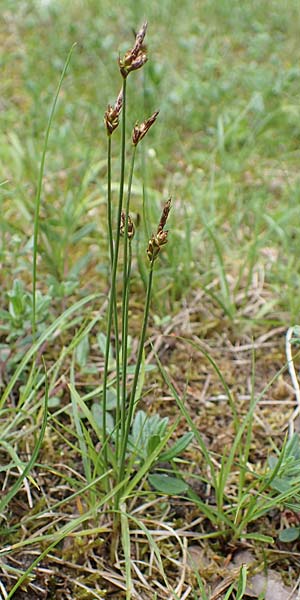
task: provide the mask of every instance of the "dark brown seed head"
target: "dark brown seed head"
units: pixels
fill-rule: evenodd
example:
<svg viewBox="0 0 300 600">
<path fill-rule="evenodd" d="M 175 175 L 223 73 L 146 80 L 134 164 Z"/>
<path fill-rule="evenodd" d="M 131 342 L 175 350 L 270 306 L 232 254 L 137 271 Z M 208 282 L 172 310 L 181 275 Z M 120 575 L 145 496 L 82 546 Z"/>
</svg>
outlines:
<svg viewBox="0 0 300 600">
<path fill-rule="evenodd" d="M 140 51 L 142 51 L 142 52 L 147 54 L 147 47 L 143 40 L 141 45 L 140 47 Z M 137 35 L 137 34 L 136 30 L 132 29 L 133 34 L 135 39 L 136 39 Z M 144 27 L 145 23 L 144 25 L 141 27 Z"/>
<path fill-rule="evenodd" d="M 152 235 L 148 243 L 147 252 L 148 257 L 151 262 L 153 262 L 157 257 L 160 251 L 160 247 L 155 235 Z"/>
<path fill-rule="evenodd" d="M 126 78 L 131 71 L 134 71 L 140 68 L 145 64 L 147 60 L 147 56 L 146 49 L 143 43 L 146 33 L 147 27 L 147 23 L 146 21 L 136 35 L 135 43 L 132 49 L 126 52 L 123 58 L 119 57 L 118 62 L 121 74 L 124 79 Z"/>
<path fill-rule="evenodd" d="M 166 224 L 168 216 L 170 211 L 171 203 L 171 198 L 169 198 L 165 204 L 163 209 L 157 230 L 157 233 L 152 235 L 148 243 L 147 251 L 148 259 L 152 262 L 156 259 L 160 251 L 162 246 L 166 244 L 168 240 L 168 231 L 164 231 L 163 229 Z"/>
<path fill-rule="evenodd" d="M 160 220 L 157 231 L 158 235 L 162 231 L 166 224 L 170 210 L 171 206 L 171 198 L 169 198 L 164 205 Z"/>
<path fill-rule="evenodd" d="M 133 59 L 134 58 L 136 58 L 139 53 L 145 49 L 144 45 L 143 44 L 147 29 L 147 22 L 145 22 L 141 27 L 139 31 L 137 32 L 134 46 L 132 50 Z"/>
<path fill-rule="evenodd" d="M 133 130 L 132 137 L 132 141 L 135 146 L 140 142 L 147 133 L 156 120 L 157 117 L 159 113 L 159 111 L 155 111 L 152 116 L 146 120 L 140 125 L 136 124 Z"/>
<path fill-rule="evenodd" d="M 111 136 L 113 132 L 118 126 L 120 113 L 122 109 L 123 101 L 123 91 L 121 90 L 118 96 L 114 108 L 109 104 L 106 113 L 105 111 L 104 120 L 107 131 L 107 136 Z"/>
</svg>

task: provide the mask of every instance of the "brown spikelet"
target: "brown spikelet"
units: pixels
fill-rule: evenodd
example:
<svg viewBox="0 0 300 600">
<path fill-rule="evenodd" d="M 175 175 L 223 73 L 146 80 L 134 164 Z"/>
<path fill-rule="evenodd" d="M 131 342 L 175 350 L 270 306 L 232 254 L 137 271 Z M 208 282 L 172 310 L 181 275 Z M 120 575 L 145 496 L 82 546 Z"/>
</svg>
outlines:
<svg viewBox="0 0 300 600">
<path fill-rule="evenodd" d="M 136 70 L 140 68 L 146 63 L 147 59 L 147 55 L 146 48 L 143 43 L 146 34 L 147 26 L 147 22 L 145 22 L 140 29 L 136 35 L 135 43 L 132 49 L 126 52 L 123 58 L 119 57 L 118 62 L 121 74 L 124 79 L 127 77 L 130 72 Z"/>
<path fill-rule="evenodd" d="M 169 198 L 166 202 L 163 208 L 163 209 L 160 221 L 158 226 L 157 233 L 160 233 L 164 228 L 166 224 L 170 210 L 171 206 L 171 198 Z"/>
<path fill-rule="evenodd" d="M 140 46 L 140 51 L 141 51 L 146 54 L 147 54 L 147 47 L 145 43 L 144 42 L 144 38 Z M 135 39 L 136 39 L 137 35 L 138 35 L 135 29 L 132 29 L 133 34 Z M 145 23 L 144 25 L 141 27 L 144 27 Z"/>
<path fill-rule="evenodd" d="M 148 243 L 147 252 L 148 258 L 152 263 L 156 259 L 160 251 L 162 246 L 166 244 L 168 240 L 168 231 L 164 231 L 165 226 L 168 218 L 171 206 L 171 198 L 169 198 L 164 205 L 163 209 L 157 230 L 156 234 L 152 234 L 152 235 Z"/>
<path fill-rule="evenodd" d="M 127 235 L 129 240 L 133 239 L 135 232 L 135 228 L 130 216 L 128 215 Z M 126 223 L 126 216 L 124 211 L 122 211 L 121 216 L 120 234 L 123 236 L 125 235 Z"/>
<path fill-rule="evenodd" d="M 123 101 L 123 90 L 121 89 L 114 106 L 109 105 L 104 115 L 104 120 L 106 127 L 108 136 L 111 136 L 114 130 L 118 127 L 119 121 L 119 117 L 122 109 Z"/>
<path fill-rule="evenodd" d="M 136 58 L 140 52 L 145 50 L 145 46 L 143 44 L 147 29 L 148 24 L 146 23 L 148 22 L 144 22 L 139 31 L 137 32 L 134 46 L 132 50 L 132 54 L 134 58 Z"/>
<path fill-rule="evenodd" d="M 146 120 L 140 125 L 136 124 L 133 130 L 132 137 L 132 141 L 135 146 L 140 142 L 147 133 L 152 125 L 154 124 L 159 113 L 159 111 L 156 111 Z"/>
</svg>

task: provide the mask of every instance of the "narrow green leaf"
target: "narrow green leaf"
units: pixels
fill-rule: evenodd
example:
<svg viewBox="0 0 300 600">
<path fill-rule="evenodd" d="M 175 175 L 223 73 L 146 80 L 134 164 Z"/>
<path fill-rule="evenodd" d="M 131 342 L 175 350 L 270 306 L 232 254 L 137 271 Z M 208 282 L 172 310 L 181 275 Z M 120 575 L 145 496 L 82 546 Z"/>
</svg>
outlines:
<svg viewBox="0 0 300 600">
<path fill-rule="evenodd" d="M 122 547 L 124 552 L 125 562 L 126 584 L 126 600 L 130 600 L 132 596 L 132 589 L 131 566 L 131 559 L 130 536 L 130 531 L 129 527 L 128 518 L 125 505 L 122 505 L 120 510 L 121 522 L 121 531 Z"/>
<path fill-rule="evenodd" d="M 96 434 L 99 441 L 103 438 L 101 429 L 102 427 L 102 421 L 100 426 L 99 426 L 92 411 L 88 407 L 85 402 L 85 399 L 80 397 L 74 385 L 71 383 L 69 386 L 70 392 L 75 395 L 76 401 L 81 410 L 83 414 L 83 417 L 87 419 L 93 430 Z M 114 454 L 108 447 L 110 463 L 115 466 Z M 100 451 L 99 457 L 101 453 Z"/>
<path fill-rule="evenodd" d="M 247 582 L 247 565 L 243 564 L 241 567 L 238 581 L 236 597 L 236 600 L 241 600 L 244 596 L 246 590 Z"/>
<path fill-rule="evenodd" d="M 32 456 L 19 477 L 9 491 L 0 501 L 0 515 L 8 504 L 18 491 L 22 485 L 24 478 L 28 476 L 35 463 L 39 453 L 44 437 L 46 429 L 47 424 L 48 412 L 48 384 L 47 375 L 45 371 L 45 393 L 43 409 L 43 417 L 39 436 L 33 450 Z"/>
<path fill-rule="evenodd" d="M 87 482 L 91 482 L 91 464 L 89 455 L 88 450 L 85 439 L 81 422 L 81 418 L 79 412 L 80 405 L 77 401 L 79 395 L 75 389 L 72 384 L 72 388 L 70 385 L 71 395 L 71 400 L 73 412 L 73 416 L 77 437 L 82 459 L 85 475 Z"/>
<path fill-rule="evenodd" d="M 39 338 L 29 349 L 25 354 L 22 360 L 11 378 L 0 399 L 0 410 L 7 399 L 17 380 L 27 364 L 45 342 L 50 339 L 54 332 L 59 329 L 63 330 L 65 327 L 65 323 L 71 315 L 88 303 L 97 298 L 98 294 L 92 294 L 81 299 L 69 308 L 61 315 L 43 332 Z"/>
<path fill-rule="evenodd" d="M 18 467 L 21 471 L 25 468 L 26 465 L 27 464 L 20 460 L 18 455 L 12 446 L 7 442 L 3 439 L 4 440 L 0 440 L 0 445 L 3 446 L 14 462 L 14 465 Z M 7 469 L 7 466 L 4 468 Z"/>
<path fill-rule="evenodd" d="M 251 533 L 243 535 L 244 538 L 253 540 L 257 541 L 262 542 L 273 544 L 274 543 L 274 539 L 270 536 L 258 533 Z"/>
<path fill-rule="evenodd" d="M 140 368 L 137 384 L 136 390 L 135 392 L 134 401 L 135 405 L 137 404 L 141 396 L 144 385 L 145 377 L 145 366 L 146 368 L 145 359 L 145 351 L 143 350 L 141 359 Z"/>
<path fill-rule="evenodd" d="M 78 527 L 82 527 L 82 524 L 94 517 L 95 513 L 100 510 L 101 507 L 106 505 L 115 495 L 123 483 L 122 481 L 119 485 L 113 488 L 103 497 L 101 499 L 97 505 L 93 507 L 82 515 L 73 519 L 65 525 L 59 530 L 51 533 L 51 536 L 47 537 L 47 535 L 43 534 L 43 542 L 52 540 L 50 544 L 44 549 L 18 579 L 8 594 L 6 600 L 10 600 L 14 595 L 16 591 L 27 579 L 34 569 L 43 559 L 46 556 L 50 553 L 52 549 L 71 533 L 75 532 Z M 26 541 L 32 543 L 31 539 Z M 37 541 L 38 537 L 34 539 Z"/>
<path fill-rule="evenodd" d="M 161 454 L 159 458 L 163 461 L 167 461 L 171 460 L 175 457 L 182 453 L 185 450 L 192 440 L 194 436 L 193 432 L 188 432 L 181 437 L 168 449 L 163 453 Z"/>
<path fill-rule="evenodd" d="M 235 583 L 232 583 L 230 587 L 227 590 L 226 594 L 223 598 L 223 600 L 230 600 L 232 597 L 232 593 L 234 589 L 235 585 Z"/>
<path fill-rule="evenodd" d="M 187 491 L 188 485 L 182 480 L 162 474 L 154 474 L 147 476 L 150 483 L 156 490 L 168 495 L 179 495 Z"/>
<path fill-rule="evenodd" d="M 36 307 L 37 275 L 38 242 L 40 219 L 40 209 L 42 193 L 42 187 L 44 175 L 46 155 L 48 147 L 50 132 L 55 111 L 63 81 L 65 76 L 71 59 L 72 53 L 77 43 L 74 43 L 69 52 L 62 71 L 56 91 L 54 96 L 46 129 L 41 159 L 40 163 L 35 202 L 34 217 L 33 248 L 32 275 L 32 330 L 34 337 L 36 333 L 37 305 Z"/>
</svg>

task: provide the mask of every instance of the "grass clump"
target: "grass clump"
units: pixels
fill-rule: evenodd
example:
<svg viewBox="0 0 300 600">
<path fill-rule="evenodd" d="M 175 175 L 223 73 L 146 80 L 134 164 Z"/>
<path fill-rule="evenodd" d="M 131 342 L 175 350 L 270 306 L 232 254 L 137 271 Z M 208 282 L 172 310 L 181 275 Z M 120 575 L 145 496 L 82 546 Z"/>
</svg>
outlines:
<svg viewBox="0 0 300 600">
<path fill-rule="evenodd" d="M 144 43 L 147 26 L 146 22 L 137 34 L 134 47 L 118 60 L 123 83 L 114 107 L 109 105 L 104 117 L 107 134 L 107 222 L 110 263 L 110 288 L 108 299 L 105 336 L 100 337 L 104 355 L 103 377 L 100 388 L 100 402 L 94 401 L 91 410 L 86 401 L 99 394 L 99 389 L 85 396 L 80 395 L 76 388 L 75 364 L 85 366 L 85 355 L 89 352 L 88 333 L 98 320 L 97 316 L 88 326 L 83 323 L 78 335 L 65 354 L 72 353 L 70 390 L 72 411 L 79 452 L 81 456 L 86 485 L 87 512 L 78 518 L 77 524 L 82 525 L 85 521 L 96 516 L 101 505 L 113 515 L 110 556 L 112 561 L 118 560 L 120 526 L 123 551 L 127 556 L 129 535 L 126 502 L 137 486 L 142 485 L 154 462 L 158 460 L 174 430 L 167 427 L 168 419 L 157 416 L 150 417 L 142 410 L 136 411 L 142 393 L 145 368 L 144 348 L 150 307 L 154 266 L 162 248 L 167 242 L 168 232 L 165 228 L 171 207 L 171 198 L 165 202 L 156 231 L 151 237 L 145 250 L 149 263 L 145 302 L 135 365 L 130 369 L 128 355 L 132 245 L 135 229 L 130 213 L 130 202 L 137 147 L 154 124 L 158 115 L 157 111 L 139 125 L 135 124 L 132 134 L 132 154 L 125 203 L 124 197 L 126 158 L 126 109 L 127 77 L 131 72 L 141 68 L 148 59 Z M 55 327 L 51 326 L 31 347 L 2 396 L 2 406 L 32 357 L 32 371 L 37 380 L 32 379 L 27 387 L 30 394 L 36 395 L 39 388 L 46 384 L 45 402 L 43 406 L 43 422 L 41 432 L 31 458 L 16 483 L 5 497 L 1 505 L 4 509 L 20 488 L 27 474 L 32 470 L 44 439 L 47 421 L 48 395 L 50 371 L 43 376 L 37 367 L 37 351 Z M 35 207 L 33 245 L 33 282 L 31 314 L 32 318 L 32 341 L 37 338 L 37 265 L 42 187 L 50 130 L 60 90 L 71 58 L 72 48 L 65 63 L 52 107 L 47 127 L 39 175 Z M 114 210 L 112 199 L 112 135 L 119 125 L 120 114 L 122 116 L 121 151 L 118 207 Z M 74 521 L 71 526 L 63 527 L 47 548 L 18 580 L 7 597 L 12 596 L 25 581 L 36 564 L 71 531 L 77 529 Z M 180 479 L 165 477 L 163 482 L 153 476 L 152 485 L 167 493 L 183 491 L 186 487 Z M 171 459 L 185 449 L 191 439 L 191 435 L 184 435 L 164 456 Z M 21 320 L 26 293 L 22 293 L 19 306 L 15 297 L 10 313 Z M 127 598 L 131 593 L 131 568 L 128 559 L 126 564 Z M 118 275 L 120 268 L 122 276 L 122 294 L 120 315 L 118 311 Z M 70 436 L 70 428 L 63 426 L 64 436 Z M 92 436 L 96 437 L 101 446 L 97 451 Z M 19 462 L 15 452 L 11 449 L 12 458 Z M 52 416 L 53 423 L 57 422 L 58 412 Z M 128 388 L 129 369 L 133 375 Z M 63 316 L 74 311 L 72 306 Z M 4 448 L 9 449 L 8 443 L 3 442 Z M 122 239 L 122 257 L 120 262 L 120 253 Z M 56 374 L 59 363 L 53 367 Z"/>
</svg>

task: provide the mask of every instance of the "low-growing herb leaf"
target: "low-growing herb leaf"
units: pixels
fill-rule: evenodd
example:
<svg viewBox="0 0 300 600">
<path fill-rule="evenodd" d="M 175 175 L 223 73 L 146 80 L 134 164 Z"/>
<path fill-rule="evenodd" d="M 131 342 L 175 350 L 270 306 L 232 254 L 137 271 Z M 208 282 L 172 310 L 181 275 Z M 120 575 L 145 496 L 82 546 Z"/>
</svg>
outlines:
<svg viewBox="0 0 300 600">
<path fill-rule="evenodd" d="M 149 439 L 147 446 L 147 452 L 148 456 L 150 456 L 152 452 L 156 449 L 159 444 L 161 440 L 161 438 L 159 435 L 155 434 L 154 433 Z"/>
<path fill-rule="evenodd" d="M 300 534 L 300 528 L 298 527 L 290 527 L 281 531 L 279 537 L 280 541 L 287 543 L 292 542 L 298 539 Z"/>
<path fill-rule="evenodd" d="M 151 474 L 148 478 L 149 482 L 156 490 L 168 495 L 180 495 L 187 491 L 188 485 L 183 480 L 172 477 L 162 474 Z"/>
<path fill-rule="evenodd" d="M 165 461 L 167 461 L 171 460 L 180 454 L 185 450 L 192 440 L 194 436 L 193 432 L 188 432 L 181 437 L 168 449 L 160 455 L 160 460 Z"/>
</svg>

